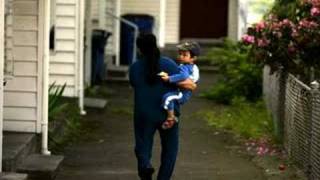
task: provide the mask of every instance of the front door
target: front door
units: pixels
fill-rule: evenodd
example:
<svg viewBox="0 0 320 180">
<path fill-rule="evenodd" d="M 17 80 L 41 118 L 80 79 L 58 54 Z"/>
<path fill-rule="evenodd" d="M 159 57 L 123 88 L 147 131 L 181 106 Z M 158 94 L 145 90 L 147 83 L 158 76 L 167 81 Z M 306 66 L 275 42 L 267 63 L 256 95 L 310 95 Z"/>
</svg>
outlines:
<svg viewBox="0 0 320 180">
<path fill-rule="evenodd" d="M 181 0 L 181 10 L 180 38 L 205 38 L 210 39 L 223 37 L 227 37 L 228 11 L 228 0 Z"/>
</svg>

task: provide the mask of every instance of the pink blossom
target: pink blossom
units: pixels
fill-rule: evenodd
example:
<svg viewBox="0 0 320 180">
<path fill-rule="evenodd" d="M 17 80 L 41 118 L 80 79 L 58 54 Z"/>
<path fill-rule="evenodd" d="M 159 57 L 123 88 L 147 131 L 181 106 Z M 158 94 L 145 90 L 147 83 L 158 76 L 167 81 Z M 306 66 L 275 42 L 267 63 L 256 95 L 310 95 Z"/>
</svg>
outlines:
<svg viewBox="0 0 320 180">
<path fill-rule="evenodd" d="M 320 1 L 318 0 L 310 0 L 310 3 L 314 6 L 320 6 Z"/>
<path fill-rule="evenodd" d="M 271 24 L 271 29 L 276 31 L 280 30 L 281 25 L 282 24 L 275 22 Z"/>
<path fill-rule="evenodd" d="M 265 39 L 258 39 L 257 41 L 258 47 L 265 47 L 269 45 L 270 43 L 270 41 Z"/>
<path fill-rule="evenodd" d="M 299 36 L 299 33 L 298 32 L 295 28 L 293 29 L 292 30 L 291 36 L 294 38 Z"/>
<path fill-rule="evenodd" d="M 284 19 L 281 23 L 280 21 L 280 26 L 291 26 L 291 27 L 295 25 L 288 19 Z"/>
<path fill-rule="evenodd" d="M 320 6 L 320 0 L 303 0 L 302 3 L 302 4 L 305 3 L 312 4 L 310 5 L 316 6 Z"/>
<path fill-rule="evenodd" d="M 244 36 L 243 34 L 242 40 L 243 42 L 249 44 L 253 44 L 255 41 L 255 37 L 247 34 L 245 34 Z"/>
<path fill-rule="evenodd" d="M 276 31 L 271 32 L 273 33 L 273 36 L 274 34 L 277 38 L 281 38 L 283 34 L 281 33 L 283 32 Z"/>
<path fill-rule="evenodd" d="M 262 22 L 257 23 L 255 27 L 257 32 L 258 32 L 266 28 L 266 23 L 264 21 L 260 21 Z"/>
<path fill-rule="evenodd" d="M 311 15 L 314 16 L 319 16 L 320 14 L 320 9 L 317 7 L 313 7 L 311 10 Z"/>
<path fill-rule="evenodd" d="M 320 25 L 314 21 L 310 21 L 306 19 L 302 19 L 299 23 L 299 27 L 297 28 L 301 29 L 305 29 L 303 28 L 308 29 L 313 29 L 318 27 Z"/>
</svg>

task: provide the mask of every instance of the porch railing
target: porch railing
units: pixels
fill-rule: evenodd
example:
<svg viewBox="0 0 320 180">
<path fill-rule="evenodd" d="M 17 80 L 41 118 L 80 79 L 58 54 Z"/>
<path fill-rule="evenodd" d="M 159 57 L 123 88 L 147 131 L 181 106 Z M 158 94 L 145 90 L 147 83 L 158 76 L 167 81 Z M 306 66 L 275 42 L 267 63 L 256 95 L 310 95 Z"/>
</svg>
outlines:
<svg viewBox="0 0 320 180">
<path fill-rule="evenodd" d="M 133 54 L 131 62 L 135 62 L 137 55 L 137 47 L 135 42 L 136 42 L 139 32 L 139 29 L 137 25 L 123 18 L 116 15 L 111 12 L 106 12 L 106 14 L 114 19 L 120 21 L 118 22 L 122 22 L 133 28 L 134 33 L 134 37 L 133 50 L 132 49 Z M 120 53 L 119 52 L 121 51 L 118 51 L 117 57 L 120 57 Z M 115 39 L 118 41 L 121 39 Z"/>
</svg>

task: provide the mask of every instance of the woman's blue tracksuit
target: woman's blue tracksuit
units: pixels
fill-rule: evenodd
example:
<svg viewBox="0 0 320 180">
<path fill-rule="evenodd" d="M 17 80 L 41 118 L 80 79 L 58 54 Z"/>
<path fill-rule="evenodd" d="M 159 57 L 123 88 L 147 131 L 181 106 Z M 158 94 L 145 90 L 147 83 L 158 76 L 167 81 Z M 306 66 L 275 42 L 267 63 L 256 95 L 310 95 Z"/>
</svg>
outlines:
<svg viewBox="0 0 320 180">
<path fill-rule="evenodd" d="M 178 90 L 177 86 L 165 83 L 159 78 L 155 84 L 151 85 L 147 84 L 145 78 L 145 70 L 147 67 L 145 60 L 142 59 L 135 62 L 130 68 L 130 72 L 129 76 L 130 82 L 134 90 L 134 123 L 135 145 L 135 152 L 138 162 L 138 170 L 140 175 L 146 168 L 152 168 L 151 161 L 154 134 L 158 129 L 161 139 L 161 165 L 159 170 L 157 180 L 170 180 L 173 172 L 178 151 L 178 139 L 179 135 L 178 124 L 176 124 L 170 129 L 164 130 L 160 127 L 166 119 L 167 113 L 160 105 L 162 101 L 162 98 L 166 93 Z M 170 59 L 162 57 L 159 59 L 160 70 L 168 73 L 169 75 L 178 74 L 179 70 L 177 64 Z M 177 117 L 179 117 L 180 109 L 178 104 L 173 107 Z"/>
</svg>

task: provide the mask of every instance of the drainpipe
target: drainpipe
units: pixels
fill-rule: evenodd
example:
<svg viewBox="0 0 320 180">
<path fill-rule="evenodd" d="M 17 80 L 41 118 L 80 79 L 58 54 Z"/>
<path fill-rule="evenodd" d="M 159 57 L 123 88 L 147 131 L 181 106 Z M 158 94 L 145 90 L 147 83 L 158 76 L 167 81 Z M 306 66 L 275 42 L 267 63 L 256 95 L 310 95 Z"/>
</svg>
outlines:
<svg viewBox="0 0 320 180">
<path fill-rule="evenodd" d="M 160 0 L 160 17 L 159 38 L 159 45 L 160 47 L 164 47 L 165 45 L 165 41 L 166 33 L 165 35 L 166 27 L 166 14 L 167 4 L 167 0 Z"/>
<path fill-rule="evenodd" d="M 79 102 L 80 114 L 82 115 L 86 115 L 86 111 L 84 109 L 84 26 L 85 4 L 85 0 L 80 0 L 79 3 L 79 38 L 79 72 Z"/>
<path fill-rule="evenodd" d="M 48 102 L 49 102 L 48 98 L 49 94 L 48 90 L 49 86 L 49 44 L 50 24 L 50 10 L 51 0 L 44 0 L 44 29 L 44 38 L 44 43 L 43 47 L 44 47 L 43 68 L 43 99 L 42 103 L 43 113 L 41 126 L 42 130 L 42 147 L 41 151 L 43 155 L 50 155 L 51 153 L 48 149 Z"/>
<path fill-rule="evenodd" d="M 4 24 L 4 16 L 5 10 L 4 5 L 5 1 L 3 0 L 1 0 L 0 3 L 0 172 L 2 172 L 2 162 L 3 136 L 3 94 L 4 72 L 4 37 L 4 29 L 5 31 Z"/>
</svg>

